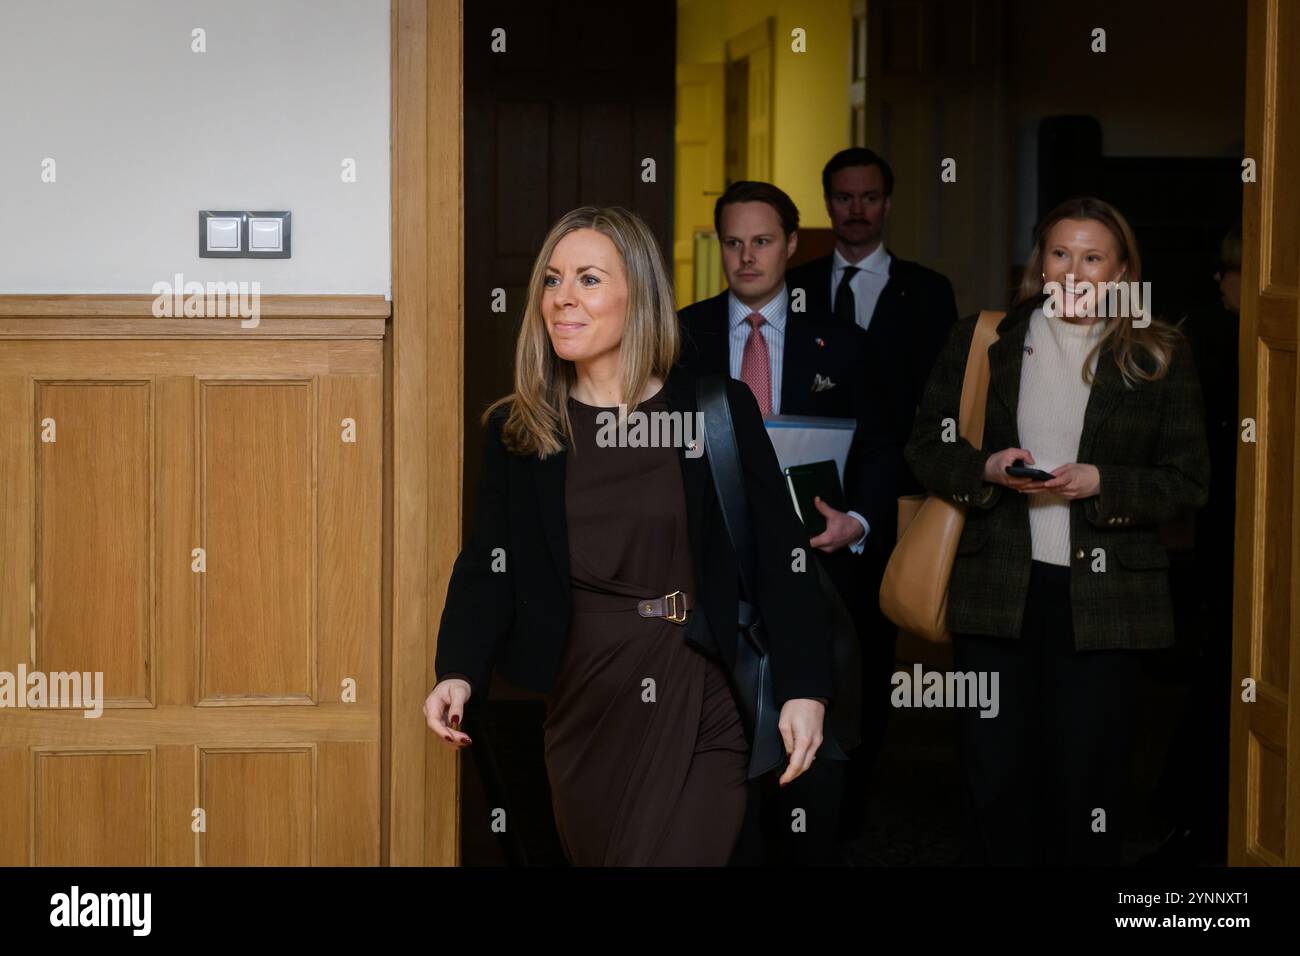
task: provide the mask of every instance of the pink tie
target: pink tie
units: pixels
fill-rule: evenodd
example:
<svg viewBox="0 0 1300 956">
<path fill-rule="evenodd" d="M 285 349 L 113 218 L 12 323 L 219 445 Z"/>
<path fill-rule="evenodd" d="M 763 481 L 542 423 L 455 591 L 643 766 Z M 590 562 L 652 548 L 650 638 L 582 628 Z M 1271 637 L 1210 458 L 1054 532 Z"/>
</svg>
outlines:
<svg viewBox="0 0 1300 956">
<path fill-rule="evenodd" d="M 771 414 L 771 367 L 767 343 L 760 331 L 760 327 L 766 320 L 760 313 L 752 313 L 745 318 L 751 324 L 751 331 L 745 344 L 742 356 L 740 379 L 747 384 L 757 400 L 761 412 L 764 416 Z"/>
</svg>

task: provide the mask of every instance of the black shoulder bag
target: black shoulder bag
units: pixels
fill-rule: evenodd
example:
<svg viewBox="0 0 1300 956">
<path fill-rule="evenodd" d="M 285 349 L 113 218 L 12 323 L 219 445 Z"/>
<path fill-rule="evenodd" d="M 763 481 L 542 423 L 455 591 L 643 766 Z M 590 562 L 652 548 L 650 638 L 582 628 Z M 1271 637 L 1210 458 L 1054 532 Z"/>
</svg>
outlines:
<svg viewBox="0 0 1300 956">
<path fill-rule="evenodd" d="M 782 765 L 787 760 L 772 683 L 766 637 L 759 610 L 753 599 L 756 594 L 755 551 L 740 460 L 723 376 L 708 375 L 697 379 L 698 406 L 702 414 L 705 452 L 727 532 L 737 556 L 741 593 L 733 682 L 752 747 L 748 778 L 754 779 Z M 835 653 L 835 699 L 824 723 L 823 740 L 816 756 L 847 760 L 840 743 L 851 750 L 860 740 L 857 710 L 860 706 L 860 692 L 854 685 L 860 683 L 858 640 L 850 617 L 816 555 L 809 555 L 825 597 L 831 602 Z"/>
</svg>

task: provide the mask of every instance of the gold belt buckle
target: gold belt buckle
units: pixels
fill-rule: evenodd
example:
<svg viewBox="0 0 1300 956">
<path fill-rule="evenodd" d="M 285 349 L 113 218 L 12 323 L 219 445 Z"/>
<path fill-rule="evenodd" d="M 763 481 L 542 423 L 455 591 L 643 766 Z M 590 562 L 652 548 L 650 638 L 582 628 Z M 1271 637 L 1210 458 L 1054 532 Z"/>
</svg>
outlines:
<svg viewBox="0 0 1300 956">
<path fill-rule="evenodd" d="M 678 590 L 670 594 L 665 595 L 664 599 L 669 610 L 669 613 L 665 615 L 666 619 L 674 623 L 679 624 L 685 623 L 686 619 L 686 611 L 683 600 L 684 596 L 682 591 Z"/>
</svg>

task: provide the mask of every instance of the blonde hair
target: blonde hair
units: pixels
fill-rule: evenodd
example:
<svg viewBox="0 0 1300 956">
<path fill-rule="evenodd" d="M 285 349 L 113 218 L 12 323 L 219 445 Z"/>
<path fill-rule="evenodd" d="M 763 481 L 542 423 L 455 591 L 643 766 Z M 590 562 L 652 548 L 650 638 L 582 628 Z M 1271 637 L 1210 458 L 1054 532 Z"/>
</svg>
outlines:
<svg viewBox="0 0 1300 956">
<path fill-rule="evenodd" d="M 628 284 L 627 313 L 619 349 L 622 396 L 641 396 L 652 376 L 666 379 L 679 354 L 679 331 L 673 295 L 659 247 L 650 229 L 640 217 L 624 208 L 583 206 L 566 214 L 551 227 L 534 264 L 528 286 L 528 295 L 515 350 L 514 391 L 491 404 L 481 417 L 484 425 L 501 405 L 510 408 L 501 431 L 504 446 L 514 454 L 544 458 L 573 445 L 573 433 L 568 414 L 568 398 L 576 376 L 573 363 L 556 356 L 541 308 L 547 269 L 557 243 L 574 231 L 590 228 L 610 238 L 619 253 Z"/>
<path fill-rule="evenodd" d="M 1106 327 L 1084 363 L 1081 373 L 1085 382 L 1091 382 L 1092 358 L 1109 347 L 1127 387 L 1134 388 L 1138 383 L 1158 380 L 1166 374 L 1182 336 L 1176 328 L 1154 317 L 1146 327 L 1135 327 L 1129 316 L 1110 316 L 1105 319 Z M 1022 277 L 1014 304 L 1020 304 L 1043 294 L 1043 263 L 1047 238 L 1055 225 L 1065 219 L 1094 221 L 1105 227 L 1113 237 L 1122 263 L 1125 267 L 1124 282 L 1141 282 L 1141 259 L 1135 236 L 1129 224 L 1119 211 L 1108 203 L 1092 197 L 1080 197 L 1065 201 L 1052 210 L 1035 228 L 1033 250 Z"/>
</svg>

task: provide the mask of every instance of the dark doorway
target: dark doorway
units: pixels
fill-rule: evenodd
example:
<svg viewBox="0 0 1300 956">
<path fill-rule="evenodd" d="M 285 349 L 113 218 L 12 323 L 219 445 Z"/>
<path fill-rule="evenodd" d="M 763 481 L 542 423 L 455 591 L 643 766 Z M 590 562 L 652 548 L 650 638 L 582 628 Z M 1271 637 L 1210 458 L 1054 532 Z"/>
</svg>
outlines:
<svg viewBox="0 0 1300 956">
<path fill-rule="evenodd" d="M 670 0 L 621 5 L 589 0 L 492 0 L 464 4 L 464 396 L 464 533 L 474 512 L 482 449 L 481 413 L 493 400 L 511 392 L 514 348 L 533 262 L 549 227 L 561 214 L 581 205 L 623 205 L 646 219 L 667 255 L 672 241 L 676 5 Z M 467 865 L 494 865 L 517 853 L 509 862 L 562 863 L 549 815 L 549 797 L 541 755 L 542 701 L 496 682 L 479 722 L 481 758 L 466 760 L 462 804 L 462 860 Z M 507 814 L 509 842 L 491 829 L 490 811 L 511 801 L 519 813 Z M 505 290 L 505 311 L 492 311 L 496 289 Z M 643 176 L 646 159 L 655 161 L 653 182 Z"/>
</svg>

